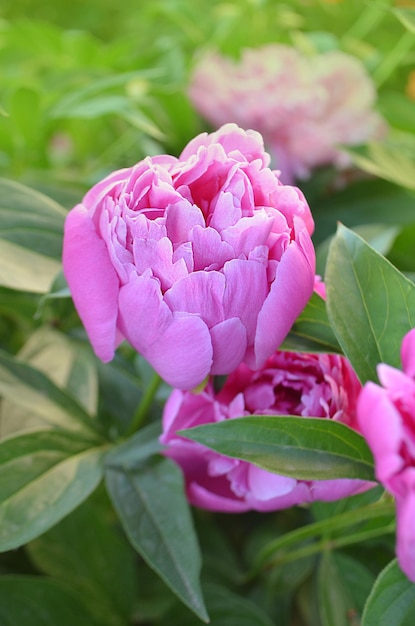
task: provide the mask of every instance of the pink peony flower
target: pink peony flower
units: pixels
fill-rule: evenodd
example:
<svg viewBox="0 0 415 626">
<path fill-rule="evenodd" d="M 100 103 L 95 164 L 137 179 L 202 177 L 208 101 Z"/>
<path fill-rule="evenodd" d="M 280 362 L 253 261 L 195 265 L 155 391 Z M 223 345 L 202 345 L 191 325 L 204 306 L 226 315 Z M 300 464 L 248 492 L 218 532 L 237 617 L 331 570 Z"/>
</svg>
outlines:
<svg viewBox="0 0 415 626">
<path fill-rule="evenodd" d="M 94 186 L 70 212 L 65 223 L 63 268 L 77 309 L 96 353 L 104 361 L 112 360 L 117 345 L 123 337 L 148 360 L 157 372 L 174 387 L 189 389 L 198 385 L 210 374 L 228 374 L 243 361 L 253 368 L 260 368 L 282 341 L 313 291 L 315 255 L 310 236 L 313 230 L 312 216 L 301 190 L 281 184 L 276 173 L 268 169 L 269 155 L 265 153 L 261 136 L 255 131 L 244 131 L 232 123 L 211 134 L 201 134 L 190 142 L 179 157 L 164 155 L 144 159 L 133 167 L 115 172 Z"/>
<path fill-rule="evenodd" d="M 220 393 L 215 393 L 212 380 L 201 394 L 174 390 L 166 403 L 163 418 L 163 431 L 160 441 L 167 446 L 164 453 L 176 461 L 182 467 L 185 477 L 188 497 L 191 503 L 202 508 L 226 512 L 240 512 L 252 509 L 260 511 L 272 511 L 315 500 L 336 500 L 365 490 L 375 485 L 364 481 L 351 479 L 342 479 L 319 481 L 304 481 L 268 472 L 250 463 L 221 455 L 201 445 L 178 436 L 176 432 L 183 429 L 251 414 L 270 414 L 310 416 L 336 420 L 356 429 L 356 402 L 361 386 L 348 361 L 343 356 L 328 354 L 312 354 L 277 351 L 267 361 L 260 371 L 254 372 L 243 364 L 228 377 Z"/>
<path fill-rule="evenodd" d="M 375 459 L 376 477 L 396 499 L 397 517 L 397 554 L 400 566 L 411 581 L 415 582 L 415 402 L 415 328 L 404 336 L 401 349 L 403 372 L 386 364 L 379 364 L 377 370 L 381 386 L 371 382 L 365 383 L 358 400 L 357 412 L 360 429 L 372 450 Z"/>
<path fill-rule="evenodd" d="M 350 147 L 384 135 L 385 125 L 381 118 L 373 109 L 376 97 L 376 89 L 361 63 L 353 57 L 338 51 L 307 56 L 286 45 L 269 44 L 260 48 L 243 50 L 239 63 L 214 53 L 204 55 L 194 69 L 190 79 L 189 96 L 196 109 L 214 126 L 233 121 L 245 128 L 253 128 L 262 133 L 265 142 L 282 174 L 282 180 L 289 183 L 295 178 L 307 178 L 314 167 L 332 164 L 337 167 L 344 167 L 350 164 L 350 157 L 339 149 L 339 143 Z"/>
</svg>

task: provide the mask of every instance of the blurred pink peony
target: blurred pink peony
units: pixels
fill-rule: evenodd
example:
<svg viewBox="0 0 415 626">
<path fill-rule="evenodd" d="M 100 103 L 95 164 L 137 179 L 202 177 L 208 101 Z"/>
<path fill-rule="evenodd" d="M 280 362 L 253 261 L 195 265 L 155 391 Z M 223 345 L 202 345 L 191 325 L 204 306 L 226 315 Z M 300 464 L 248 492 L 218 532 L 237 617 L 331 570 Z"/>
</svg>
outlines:
<svg viewBox="0 0 415 626">
<path fill-rule="evenodd" d="M 365 383 L 358 400 L 358 420 L 361 431 L 372 450 L 375 459 L 376 477 L 396 499 L 397 515 L 397 554 L 400 566 L 411 581 L 415 582 L 415 406 L 415 328 L 403 338 L 401 353 L 403 372 L 386 364 L 379 364 L 377 371 L 381 386 L 371 382 Z"/>
<path fill-rule="evenodd" d="M 201 394 L 174 390 L 166 404 L 163 417 L 163 432 L 160 441 L 167 446 L 164 453 L 176 461 L 184 471 L 188 497 L 191 503 L 202 508 L 226 512 L 240 512 L 250 510 L 271 511 L 317 500 L 336 500 L 365 490 L 375 485 L 360 480 L 344 479 L 317 481 L 305 481 L 270 473 L 250 463 L 221 455 L 201 445 L 176 435 L 179 430 L 251 414 L 270 414 L 312 416 L 336 420 L 356 429 L 356 402 L 361 386 L 348 361 L 340 355 L 296 353 L 278 351 L 271 356 L 260 371 L 254 372 L 242 365 L 228 377 L 220 393 L 215 393 L 212 380 Z"/>
<path fill-rule="evenodd" d="M 315 255 L 310 236 L 314 225 L 309 208 L 300 190 L 282 184 L 275 173 L 268 168 L 269 156 L 264 150 L 262 138 L 256 131 L 244 131 L 232 123 L 209 135 L 204 133 L 192 140 L 178 158 L 166 155 L 149 157 L 130 168 L 115 172 L 94 186 L 70 212 L 65 223 L 63 258 L 64 271 L 77 309 L 96 353 L 104 361 L 112 360 L 117 344 L 124 336 L 169 384 L 186 390 L 197 386 L 210 374 L 228 374 L 243 361 L 254 369 L 261 367 L 282 341 L 313 292 Z"/>
<path fill-rule="evenodd" d="M 196 65 L 190 78 L 189 95 L 196 109 L 215 127 L 228 122 L 235 122 L 244 128 L 253 128 L 262 133 L 266 145 L 274 160 L 274 165 L 280 169 L 282 181 L 289 183 L 296 178 L 307 178 L 314 167 L 332 164 L 337 167 L 344 167 L 350 164 L 349 156 L 338 148 L 339 143 L 351 147 L 382 136 L 386 127 L 381 117 L 373 109 L 376 97 L 375 87 L 361 63 L 355 58 L 339 51 L 307 56 L 289 46 L 278 44 L 269 44 L 260 48 L 243 50 L 239 63 L 215 53 L 206 54 Z"/>
</svg>

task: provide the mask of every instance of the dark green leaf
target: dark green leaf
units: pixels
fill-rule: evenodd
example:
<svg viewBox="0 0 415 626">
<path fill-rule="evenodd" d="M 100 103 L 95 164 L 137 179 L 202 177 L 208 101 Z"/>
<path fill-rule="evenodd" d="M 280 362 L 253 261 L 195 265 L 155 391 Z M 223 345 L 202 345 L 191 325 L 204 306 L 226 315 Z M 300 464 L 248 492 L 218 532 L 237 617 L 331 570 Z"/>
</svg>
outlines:
<svg viewBox="0 0 415 626">
<path fill-rule="evenodd" d="M 0 580 L 0 623 L 4 626 L 58 626 L 100 626 L 77 596 L 64 586 L 55 581 L 39 577 L 2 576 Z"/>
<path fill-rule="evenodd" d="M 394 560 L 383 570 L 375 583 L 366 603 L 362 619 L 362 626 L 413 626 L 415 619 L 415 584 L 411 583 L 399 568 L 397 560 Z"/>
<path fill-rule="evenodd" d="M 364 439 L 356 432 L 341 423 L 326 419 L 306 417 L 256 415 L 234 419 L 201 426 L 187 430 L 179 431 L 180 435 L 209 447 L 222 454 L 250 462 L 268 471 L 305 480 L 321 480 L 337 478 L 355 478 L 374 480 L 372 455 Z"/>
<path fill-rule="evenodd" d="M 325 301 L 316 293 L 313 294 L 305 308 L 294 324 L 287 338 L 280 347 L 281 350 L 301 351 L 312 352 L 341 352 L 341 349 L 335 336 L 330 326 L 327 315 Z"/>
<path fill-rule="evenodd" d="M 362 383 L 368 380 L 377 380 L 376 367 L 379 362 L 385 362 L 400 368 L 400 347 L 403 336 L 415 325 L 415 286 L 382 256 L 377 253 L 356 234 L 340 225 L 336 236 L 331 243 L 326 270 L 327 309 L 331 325 L 345 354 L 351 362 Z"/>
<path fill-rule="evenodd" d="M 165 582 L 183 602 L 203 620 L 207 622 L 207 615 L 203 600 L 199 582 L 201 562 L 199 550 L 191 519 L 190 512 L 183 490 L 183 478 L 179 469 L 170 459 L 154 456 L 152 460 L 135 468 L 110 466 L 106 470 L 107 488 L 125 531 L 131 543 L 152 569 L 156 571 Z"/>
<path fill-rule="evenodd" d="M 113 517 L 107 507 L 90 498 L 57 525 L 27 546 L 29 556 L 39 570 L 62 582 L 70 585 L 79 595 L 101 626 L 124 626 L 131 621 L 138 583 L 135 565 L 135 553 L 113 522 Z"/>
<path fill-rule="evenodd" d="M 264 611 L 244 596 L 235 594 L 224 587 L 214 584 L 207 584 L 204 588 L 211 626 L 271 626 L 274 624 Z M 182 626 L 197 626 L 201 623 L 193 615 L 178 606 L 165 616 L 160 626 L 168 626 L 175 624 Z"/>
<path fill-rule="evenodd" d="M 96 487 L 102 478 L 104 447 L 90 447 L 90 442 L 79 439 L 67 432 L 39 431 L 3 440 L 0 444 L 0 550 L 4 551 L 16 548 L 35 538 L 53 526 L 81 503 Z"/>
<path fill-rule="evenodd" d="M 397 224 L 406 224 L 414 222 L 414 207 L 415 199 L 414 194 L 398 186 L 386 181 L 378 179 L 370 179 L 351 184 L 342 190 L 320 197 L 311 205 L 316 223 L 316 229 L 313 239 L 316 244 L 320 243 L 336 231 L 336 226 L 339 221 L 348 227 L 352 227 L 363 224 L 382 224 L 396 227 Z M 391 211 L 392 206 L 399 207 L 399 211 Z"/>
</svg>

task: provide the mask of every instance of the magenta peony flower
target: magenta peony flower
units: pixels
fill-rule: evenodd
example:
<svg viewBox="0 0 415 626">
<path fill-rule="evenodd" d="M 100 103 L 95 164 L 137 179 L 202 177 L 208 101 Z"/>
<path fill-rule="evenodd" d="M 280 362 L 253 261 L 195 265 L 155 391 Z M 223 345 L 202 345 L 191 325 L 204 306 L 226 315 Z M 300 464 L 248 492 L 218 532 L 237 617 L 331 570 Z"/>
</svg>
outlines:
<svg viewBox="0 0 415 626">
<path fill-rule="evenodd" d="M 111 360 L 117 345 L 124 336 L 164 379 L 175 387 L 189 389 L 198 385 L 210 374 L 228 374 L 243 361 L 253 368 L 260 368 L 282 341 L 313 291 L 315 255 L 310 236 L 313 229 L 312 215 L 300 190 L 282 184 L 275 173 L 268 168 L 269 156 L 264 150 L 262 138 L 256 131 L 244 131 L 232 123 L 211 134 L 201 134 L 190 142 L 178 158 L 165 155 L 147 158 L 133 167 L 115 172 L 93 187 L 69 213 L 65 225 L 63 260 L 64 271 L 77 309 L 96 353 L 104 361 Z"/>
<path fill-rule="evenodd" d="M 211 52 L 203 56 L 195 67 L 190 79 L 189 96 L 195 107 L 209 122 L 216 126 L 232 121 L 246 128 L 253 128 L 262 133 L 265 142 L 282 174 L 282 181 L 290 182 L 295 178 L 307 178 L 314 167 L 332 164 L 337 167 L 350 165 L 350 157 L 339 149 L 339 144 L 350 146 L 361 144 L 384 135 L 385 123 L 373 109 L 376 97 L 376 89 L 361 63 L 355 58 L 338 51 L 307 56 L 289 46 L 277 44 L 269 44 L 260 48 L 243 50 L 239 63 Z"/>
<path fill-rule="evenodd" d="M 377 370 L 381 386 L 371 382 L 365 383 L 358 400 L 357 412 L 360 429 L 372 450 L 375 459 L 376 477 L 396 499 L 397 515 L 397 554 L 400 566 L 411 581 L 415 582 L 415 406 L 415 328 L 403 338 L 401 353 L 403 372 L 386 364 L 379 364 Z"/>
<path fill-rule="evenodd" d="M 251 414 L 270 414 L 312 416 L 336 420 L 356 429 L 356 402 L 361 386 L 348 361 L 340 355 L 295 353 L 278 351 L 271 356 L 260 371 L 254 372 L 243 364 L 228 377 L 220 393 L 214 393 L 212 380 L 201 394 L 174 390 L 166 403 L 163 418 L 163 431 L 160 441 L 167 446 L 165 454 L 175 460 L 184 470 L 188 497 L 191 503 L 202 508 L 226 512 L 240 512 L 252 509 L 262 511 L 276 510 L 315 500 L 336 500 L 365 490 L 375 485 L 364 481 L 351 479 L 342 479 L 319 481 L 305 481 L 279 475 L 261 469 L 250 463 L 221 455 L 200 444 L 185 439 L 175 434 L 179 430 Z"/>
</svg>

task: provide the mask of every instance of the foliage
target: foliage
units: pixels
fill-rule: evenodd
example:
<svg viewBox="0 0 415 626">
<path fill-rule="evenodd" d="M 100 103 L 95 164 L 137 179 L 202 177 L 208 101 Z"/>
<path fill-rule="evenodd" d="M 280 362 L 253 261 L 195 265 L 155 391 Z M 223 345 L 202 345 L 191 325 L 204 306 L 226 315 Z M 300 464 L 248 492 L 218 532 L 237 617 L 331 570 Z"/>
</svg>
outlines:
<svg viewBox="0 0 415 626">
<path fill-rule="evenodd" d="M 202 49 L 214 48 L 236 57 L 242 48 L 272 41 L 293 44 L 308 52 L 340 49 L 361 59 L 378 87 L 378 107 L 393 129 L 387 140 L 351 151 L 355 167 L 340 175 L 329 168 L 319 170 L 301 185 L 313 211 L 319 271 L 327 282 L 327 302 L 314 295 L 294 325 L 283 347 L 293 350 L 341 352 L 348 357 L 362 382 L 375 379 L 379 360 L 398 367 L 401 337 L 415 324 L 415 189 L 414 185 L 415 123 L 414 107 L 415 11 L 409 3 L 313 0 L 211 0 L 145 0 L 129 5 L 98 1 L 4 1 L 0 27 L 0 394 L 0 622 L 7 624 L 101 624 L 105 626 L 199 624 L 210 618 L 212 625 L 289 626 L 411 624 L 415 616 L 414 588 L 392 560 L 394 552 L 394 504 L 379 488 L 344 500 L 265 514 L 222 515 L 191 509 L 185 498 L 181 473 L 171 461 L 161 456 L 158 439 L 161 410 L 170 390 L 138 355 L 123 343 L 112 363 L 104 365 L 92 354 L 61 272 L 62 229 L 67 209 L 79 202 L 85 190 L 110 171 L 157 153 L 179 154 L 186 141 L 208 127 L 191 107 L 185 92 L 189 71 Z M 289 474 L 290 458 L 297 458 L 305 476 L 373 478 L 373 460 L 363 438 L 341 424 L 287 417 L 270 427 L 270 416 L 212 425 L 186 435 L 225 452 Z"/>
</svg>

